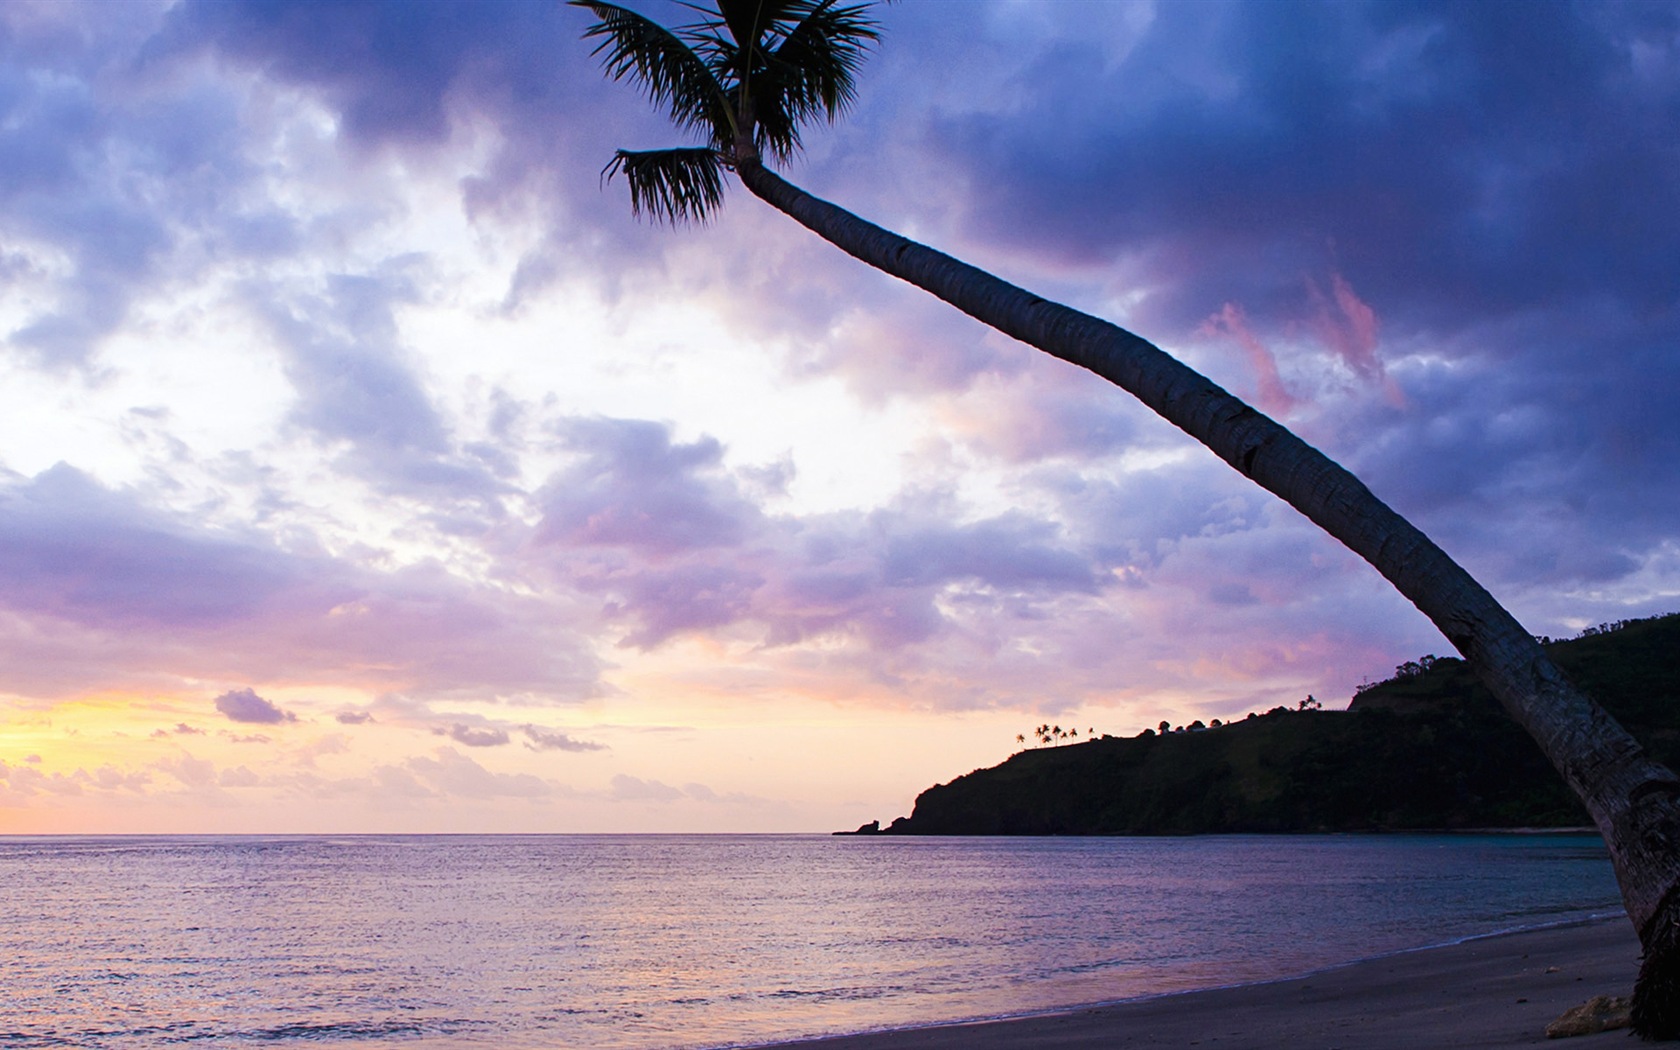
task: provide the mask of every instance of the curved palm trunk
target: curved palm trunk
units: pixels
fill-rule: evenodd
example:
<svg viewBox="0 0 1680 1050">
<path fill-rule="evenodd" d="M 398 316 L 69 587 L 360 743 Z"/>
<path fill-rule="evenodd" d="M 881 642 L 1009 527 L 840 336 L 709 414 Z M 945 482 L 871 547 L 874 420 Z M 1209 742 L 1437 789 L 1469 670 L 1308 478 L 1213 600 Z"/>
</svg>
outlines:
<svg viewBox="0 0 1680 1050">
<path fill-rule="evenodd" d="M 1424 613 L 1460 651 L 1515 720 L 1531 734 L 1589 811 L 1608 845 L 1628 913 L 1646 950 L 1633 1004 L 1635 1030 L 1647 1038 L 1680 1038 L 1680 779 L 1647 756 L 1641 746 L 1603 709 L 1572 686 L 1525 629 L 1433 542 L 1369 491 L 1357 478 L 1287 430 L 1152 344 L 1110 323 L 1044 299 L 928 247 L 881 229 L 788 183 L 751 157 L 737 162 L 737 173 L 750 191 L 850 255 L 934 295 L 998 331 L 1112 381 L 1311 520 L 1370 563 Z"/>
</svg>

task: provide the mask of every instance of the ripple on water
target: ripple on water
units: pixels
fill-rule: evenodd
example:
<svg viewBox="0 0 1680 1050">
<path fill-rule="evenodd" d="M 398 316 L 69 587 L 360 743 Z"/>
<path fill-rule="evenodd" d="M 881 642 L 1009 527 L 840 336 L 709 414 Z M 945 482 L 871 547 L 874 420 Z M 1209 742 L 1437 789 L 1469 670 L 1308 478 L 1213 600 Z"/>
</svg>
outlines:
<svg viewBox="0 0 1680 1050">
<path fill-rule="evenodd" d="M 266 1045 L 571 1047 L 616 1050 L 732 1045 L 836 1032 L 1026 1012 L 1200 986 L 1264 979 L 1403 948 L 1613 911 L 1619 897 L 1597 840 L 1563 836 L 1218 837 L 1183 839 L 833 839 L 827 836 L 336 837 L 0 839 L 0 884 L 8 889 L 7 917 L 0 925 L 1 1048 L 67 1047 L 118 1050 L 188 1044 L 239 1047 Z"/>
</svg>

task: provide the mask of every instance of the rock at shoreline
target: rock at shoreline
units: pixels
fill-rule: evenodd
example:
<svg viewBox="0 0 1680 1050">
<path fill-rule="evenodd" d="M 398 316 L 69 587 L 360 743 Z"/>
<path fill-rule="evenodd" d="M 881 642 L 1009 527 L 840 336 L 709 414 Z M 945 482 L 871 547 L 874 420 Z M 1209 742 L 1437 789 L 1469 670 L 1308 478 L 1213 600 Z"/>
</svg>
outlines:
<svg viewBox="0 0 1680 1050">
<path fill-rule="evenodd" d="M 1628 1027 L 1630 1023 L 1631 1000 L 1627 997 L 1600 995 L 1567 1011 L 1546 1028 L 1546 1037 L 1551 1038 L 1561 1038 L 1592 1034 Z"/>
<path fill-rule="evenodd" d="M 831 833 L 834 835 L 869 835 L 882 833 L 879 820 L 873 820 L 860 826 L 854 831 L 838 831 Z"/>
</svg>

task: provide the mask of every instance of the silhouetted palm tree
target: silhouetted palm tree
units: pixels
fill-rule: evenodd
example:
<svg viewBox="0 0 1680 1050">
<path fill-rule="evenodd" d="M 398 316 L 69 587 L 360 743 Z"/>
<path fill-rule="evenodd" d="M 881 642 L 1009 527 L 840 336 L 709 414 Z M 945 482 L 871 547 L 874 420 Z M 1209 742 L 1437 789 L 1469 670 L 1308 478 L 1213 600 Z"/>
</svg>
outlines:
<svg viewBox="0 0 1680 1050">
<path fill-rule="evenodd" d="M 847 253 L 890 275 L 916 285 L 993 328 L 1114 382 L 1367 560 L 1438 626 L 1518 722 L 1532 735 L 1590 812 L 1609 847 L 1627 910 L 1646 951 L 1634 997 L 1634 1028 L 1645 1037 L 1680 1037 L 1680 781 L 1650 757 L 1610 716 L 1568 682 L 1528 632 L 1461 567 L 1345 470 L 1280 425 L 1132 332 L 1039 296 L 868 222 L 783 180 L 765 162 L 784 163 L 799 149 L 802 124 L 837 119 L 855 97 L 854 74 L 879 33 L 866 5 L 828 0 L 717 0 L 690 24 L 668 29 L 631 10 L 597 0 L 571 0 L 599 19 L 586 33 L 611 78 L 632 80 L 699 144 L 677 149 L 617 152 L 606 171 L 626 178 L 634 212 L 673 224 L 706 219 L 722 204 L 725 173 L 732 171 L 749 191 Z"/>
</svg>

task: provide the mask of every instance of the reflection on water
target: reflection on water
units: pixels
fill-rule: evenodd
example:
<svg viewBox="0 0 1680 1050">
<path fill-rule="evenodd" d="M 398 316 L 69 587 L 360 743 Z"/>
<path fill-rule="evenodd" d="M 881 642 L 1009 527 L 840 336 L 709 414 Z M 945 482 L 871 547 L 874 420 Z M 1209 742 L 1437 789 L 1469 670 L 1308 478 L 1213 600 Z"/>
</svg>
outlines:
<svg viewBox="0 0 1680 1050">
<path fill-rule="evenodd" d="M 1 1047 L 269 1046 L 298 1039 L 315 1045 L 696 1048 L 1016 1012 L 1279 976 L 1369 955 L 1500 930 L 1614 912 L 1619 898 L 1599 840 L 1567 836 L 1208 837 L 1181 839 L 917 839 L 808 836 L 491 836 L 477 837 L 0 839 Z"/>
</svg>

